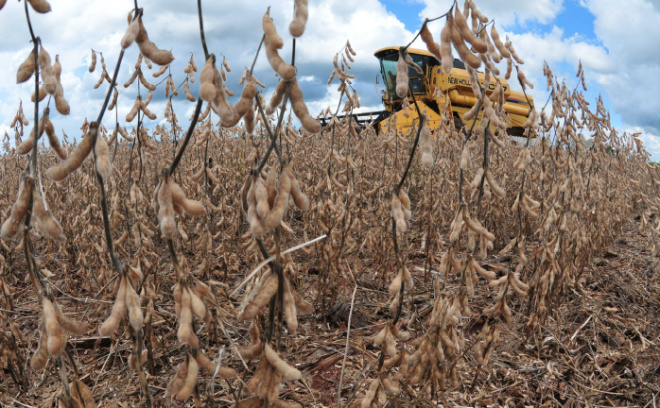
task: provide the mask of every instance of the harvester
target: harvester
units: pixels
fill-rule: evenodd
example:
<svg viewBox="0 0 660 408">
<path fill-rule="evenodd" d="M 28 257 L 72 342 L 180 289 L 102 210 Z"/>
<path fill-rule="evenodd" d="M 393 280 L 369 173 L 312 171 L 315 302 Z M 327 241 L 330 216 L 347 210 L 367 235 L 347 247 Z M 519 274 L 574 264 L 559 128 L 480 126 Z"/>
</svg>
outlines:
<svg viewBox="0 0 660 408">
<path fill-rule="evenodd" d="M 448 75 L 442 70 L 440 61 L 432 54 L 426 50 L 408 48 L 407 52 L 415 63 L 423 70 L 423 76 L 409 67 L 410 86 L 420 110 L 428 116 L 430 129 L 435 129 L 441 124 L 443 109 L 450 109 L 452 113 L 451 117 L 457 130 L 464 126 L 469 129 L 475 120 L 477 126 L 481 118 L 481 113 L 471 120 L 463 120 L 464 115 L 477 102 L 472 89 L 469 76 L 462 61 L 454 58 L 453 68 Z M 403 101 L 396 93 L 396 83 L 397 63 L 399 56 L 399 47 L 387 47 L 374 52 L 379 61 L 384 87 L 383 97 L 384 111 L 361 113 L 353 115 L 359 123 L 366 123 L 375 116 L 374 125 L 378 133 L 384 131 L 388 119 L 394 119 L 398 130 L 404 133 L 420 120 L 415 110 L 409 110 L 404 115 Z M 498 78 L 504 90 L 505 103 L 503 109 L 510 115 L 510 122 L 506 132 L 512 136 L 523 136 L 523 125 L 530 113 L 530 107 L 523 93 L 511 90 L 508 82 L 503 78 Z M 495 80 L 491 80 L 486 95 L 492 93 L 496 86 Z M 483 86 L 484 73 L 477 73 L 480 82 Z M 442 93 L 434 92 L 437 85 Z"/>
</svg>

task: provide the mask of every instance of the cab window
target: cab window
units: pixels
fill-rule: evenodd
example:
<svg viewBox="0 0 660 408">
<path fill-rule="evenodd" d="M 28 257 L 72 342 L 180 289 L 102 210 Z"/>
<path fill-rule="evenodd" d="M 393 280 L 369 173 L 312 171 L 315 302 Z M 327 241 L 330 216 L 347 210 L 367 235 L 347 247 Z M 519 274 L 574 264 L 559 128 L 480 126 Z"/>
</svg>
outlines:
<svg viewBox="0 0 660 408">
<path fill-rule="evenodd" d="M 396 83 L 397 65 L 399 53 L 393 50 L 391 52 L 380 57 L 381 71 L 385 86 L 386 99 L 400 99 L 396 93 Z M 415 69 L 409 66 L 408 74 L 409 74 L 412 91 L 417 94 L 426 93 L 426 88 L 424 82 L 424 75 L 419 74 Z M 431 57 L 411 53 L 409 54 L 414 62 L 426 73 L 431 59 Z"/>
</svg>

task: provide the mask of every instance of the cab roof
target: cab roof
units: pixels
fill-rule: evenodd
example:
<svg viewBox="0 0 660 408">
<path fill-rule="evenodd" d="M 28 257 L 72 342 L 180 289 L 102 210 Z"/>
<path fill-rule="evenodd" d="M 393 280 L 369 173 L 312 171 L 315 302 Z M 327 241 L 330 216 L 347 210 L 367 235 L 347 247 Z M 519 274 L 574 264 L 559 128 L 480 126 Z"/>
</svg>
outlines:
<svg viewBox="0 0 660 408">
<path fill-rule="evenodd" d="M 389 47 L 381 48 L 374 53 L 375 56 L 378 57 L 385 54 L 390 54 L 394 52 L 398 53 L 400 48 L 399 46 L 391 46 Z M 408 48 L 407 51 L 410 54 L 414 54 L 432 57 L 437 59 L 434 55 L 426 50 L 413 48 Z"/>
</svg>

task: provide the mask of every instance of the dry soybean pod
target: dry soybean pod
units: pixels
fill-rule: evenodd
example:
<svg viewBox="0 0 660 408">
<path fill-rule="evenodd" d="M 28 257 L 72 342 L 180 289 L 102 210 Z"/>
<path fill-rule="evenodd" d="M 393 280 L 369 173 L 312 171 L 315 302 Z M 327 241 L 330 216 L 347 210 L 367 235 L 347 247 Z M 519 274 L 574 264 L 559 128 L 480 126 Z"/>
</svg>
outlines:
<svg viewBox="0 0 660 408">
<path fill-rule="evenodd" d="M 121 45 L 122 49 L 128 48 L 135 40 L 140 30 L 140 25 L 139 21 L 136 17 L 129 25 L 121 41 Z"/>
<path fill-rule="evenodd" d="M 136 19 L 138 20 L 139 30 L 135 40 L 138 44 L 140 51 L 146 58 L 159 65 L 166 65 L 170 63 L 175 59 L 171 52 L 159 49 L 153 42 L 149 40 L 147 32 L 143 25 L 141 15 Z"/>
<path fill-rule="evenodd" d="M 91 62 L 88 70 L 90 73 L 94 71 L 96 67 L 97 58 L 96 54 L 92 48 L 91 58 Z"/>
<path fill-rule="evenodd" d="M 485 24 L 489 21 L 487 17 L 479 10 L 474 2 L 475 1 L 469 1 L 469 6 L 471 10 L 472 16 L 477 18 L 481 23 Z"/>
<path fill-rule="evenodd" d="M 170 75 L 167 80 L 167 82 L 169 85 L 170 89 L 171 89 L 174 96 L 178 96 L 178 90 L 173 80 L 171 75 Z"/>
<path fill-rule="evenodd" d="M 60 79 L 62 68 L 61 64 L 59 60 L 59 55 L 56 55 L 55 59 L 55 63 L 53 65 L 53 72 L 59 84 L 60 80 Z"/>
<path fill-rule="evenodd" d="M 308 0 L 295 0 L 295 17 L 289 26 L 290 34 L 294 37 L 300 37 L 304 32 L 308 18 Z"/>
<path fill-rule="evenodd" d="M 217 91 L 214 83 L 214 79 L 216 70 L 214 62 L 215 58 L 214 54 L 211 54 L 204 65 L 200 74 L 200 98 L 205 101 L 210 101 L 214 100 Z"/>
<path fill-rule="evenodd" d="M 172 199 L 173 203 L 177 205 L 184 210 L 189 214 L 195 216 L 199 216 L 203 215 L 206 211 L 204 205 L 199 201 L 186 198 L 185 194 L 181 187 L 173 181 L 171 177 L 166 180 L 171 191 Z"/>
<path fill-rule="evenodd" d="M 296 380 L 302 378 L 302 373 L 297 369 L 291 366 L 279 357 L 278 353 L 267 343 L 264 348 L 264 353 L 266 358 L 272 367 L 273 366 L 286 380 Z"/>
<path fill-rule="evenodd" d="M 253 179 L 251 187 L 254 191 L 254 198 L 256 202 L 256 211 L 258 215 L 261 219 L 265 219 L 267 216 L 270 210 L 268 199 L 268 193 L 266 188 L 261 177 L 258 176 Z"/>
<path fill-rule="evenodd" d="M 131 109 L 128 113 L 126 117 L 126 122 L 130 122 L 134 119 L 137 114 L 140 107 L 140 96 L 138 95 Z"/>
<path fill-rule="evenodd" d="M 422 39 L 426 45 L 428 50 L 433 54 L 440 60 L 442 59 L 442 55 L 440 45 L 434 41 L 433 36 L 429 28 L 427 22 L 425 22 L 422 27 L 420 31 L 420 35 Z"/>
<path fill-rule="evenodd" d="M 29 3 L 34 10 L 39 13 L 47 13 L 51 11 L 51 7 L 48 1 L 46 0 L 28 0 Z"/>
<path fill-rule="evenodd" d="M 52 356 L 56 356 L 60 354 L 64 347 L 66 342 L 66 336 L 57 319 L 57 316 L 55 308 L 53 304 L 45 295 L 42 300 L 42 304 L 44 320 L 44 326 L 48 337 L 47 344 L 48 353 Z"/>
<path fill-rule="evenodd" d="M 21 184 L 16 202 L 13 205 L 9 216 L 2 225 L 0 232 L 0 236 L 4 239 L 13 239 L 16 235 L 26 216 L 28 208 L 30 195 L 33 187 L 33 179 L 28 176 Z"/>
<path fill-rule="evenodd" d="M 95 159 L 97 172 L 102 176 L 106 183 L 112 174 L 112 164 L 110 160 L 108 145 L 105 139 L 102 135 L 97 135 L 95 146 L 94 148 L 95 152 Z"/>
<path fill-rule="evenodd" d="M 119 133 L 122 137 L 123 138 L 129 142 L 131 142 L 135 139 L 133 137 L 128 135 L 125 128 L 121 127 L 119 127 L 118 130 Z"/>
<path fill-rule="evenodd" d="M 192 330 L 192 324 L 193 318 L 191 304 L 191 298 L 189 292 L 185 287 L 182 292 L 182 298 L 181 307 L 179 315 L 179 327 L 177 333 L 177 337 L 180 342 L 188 345 L 193 348 L 198 348 L 198 340 Z"/>
<path fill-rule="evenodd" d="M 211 102 L 211 106 L 215 113 L 221 117 L 223 126 L 227 123 L 233 120 L 233 119 L 236 114 L 234 106 L 228 101 L 227 94 L 227 89 L 223 82 L 221 73 L 214 67 L 214 83 L 216 90 L 216 96 Z"/>
<path fill-rule="evenodd" d="M 508 42 L 504 46 L 510 51 L 511 55 L 518 63 L 519 64 L 524 64 L 524 62 L 517 54 L 511 42 L 510 41 L 506 41 Z"/>
<path fill-rule="evenodd" d="M 134 82 L 138 75 L 139 71 L 140 70 L 136 69 L 128 80 L 125 82 L 124 87 L 127 88 Z"/>
<path fill-rule="evenodd" d="M 198 351 L 197 353 L 196 360 L 200 366 L 206 370 L 208 372 L 212 374 L 215 372 L 216 366 L 209 358 L 209 357 L 205 355 L 202 351 Z"/>
<path fill-rule="evenodd" d="M 142 70 L 138 70 L 138 77 L 141 83 L 150 91 L 154 91 L 156 88 L 156 86 L 148 82 L 144 76 L 142 72 Z M 169 77 L 168 80 L 171 80 L 171 77 Z"/>
<path fill-rule="evenodd" d="M 489 170 L 485 170 L 487 171 L 485 172 L 488 183 L 493 191 L 499 198 L 504 199 L 506 198 L 506 193 L 504 189 L 498 184 L 495 178 Z"/>
<path fill-rule="evenodd" d="M 290 81 L 295 78 L 296 72 L 296 67 L 286 63 L 280 56 L 277 50 L 282 47 L 276 47 L 282 43 L 281 37 L 277 33 L 276 29 L 272 22 L 266 24 L 262 24 L 264 29 L 264 39 L 267 58 L 271 66 L 278 75 L 281 78 L 286 81 Z M 264 16 L 263 22 L 266 22 L 270 17 L 268 11 Z"/>
<path fill-rule="evenodd" d="M 47 93 L 52 95 L 56 92 L 57 86 L 57 79 L 53 70 L 51 63 L 51 59 L 49 54 L 42 45 L 39 52 L 38 61 L 44 88 Z"/>
<path fill-rule="evenodd" d="M 116 86 L 115 85 L 114 90 L 113 97 L 109 105 L 108 104 L 108 109 L 109 111 L 113 110 L 117 102 L 118 98 L 118 91 Z"/>
<path fill-rule="evenodd" d="M 237 113 L 236 117 L 242 117 L 247 111 L 252 106 L 253 100 L 257 92 L 257 88 L 256 79 L 251 74 L 247 79 L 240 98 L 235 107 Z"/>
<path fill-rule="evenodd" d="M 311 133 L 319 133 L 321 130 L 321 125 L 319 121 L 310 116 L 304 100 L 302 92 L 295 78 L 290 84 L 289 95 L 292 109 L 304 128 Z"/>
<path fill-rule="evenodd" d="M 265 110 L 266 114 L 269 115 L 273 114 L 282 101 L 286 90 L 289 83 L 283 80 L 280 80 L 277 85 L 270 100 L 268 105 Z"/>
<path fill-rule="evenodd" d="M 283 41 L 281 37 L 277 32 L 276 28 L 270 15 L 268 10 L 264 15 L 262 19 L 262 28 L 264 32 L 264 40 L 267 46 L 277 49 L 281 49 L 283 46 Z"/>
<path fill-rule="evenodd" d="M 395 222 L 398 235 L 402 235 L 407 231 L 407 226 L 401 200 L 398 196 L 393 194 L 391 202 L 391 214 Z"/>
<path fill-rule="evenodd" d="M 464 15 L 463 14 L 458 7 L 456 7 L 454 20 L 459 30 L 461 35 L 465 41 L 469 42 L 477 52 L 482 53 L 487 52 L 487 46 L 485 42 L 475 36 L 474 32 L 470 29 Z"/>
<path fill-rule="evenodd" d="M 42 329 L 41 336 L 39 342 L 39 347 L 37 351 L 33 356 L 30 361 L 30 365 L 34 371 L 38 371 L 42 370 L 46 366 L 49 356 L 47 348 L 47 335 L 44 328 Z"/>
<path fill-rule="evenodd" d="M 140 109 L 148 118 L 152 120 L 156 120 L 157 119 L 157 115 L 149 110 L 147 107 L 147 105 L 144 101 L 140 100 L 139 104 Z"/>
<path fill-rule="evenodd" d="M 247 111 L 244 116 L 244 123 L 245 129 L 248 134 L 253 134 L 254 130 L 255 123 L 254 118 L 255 120 L 255 113 L 254 102 L 253 102 L 250 107 Z"/>
<path fill-rule="evenodd" d="M 518 79 L 523 89 L 527 87 L 532 88 L 533 90 L 534 86 L 526 77 L 523 71 L 518 66 L 517 71 L 518 75 Z"/>
<path fill-rule="evenodd" d="M 282 80 L 287 81 L 292 81 L 296 76 L 296 68 L 292 65 L 286 63 L 280 56 L 277 50 L 272 47 L 266 46 L 266 52 L 267 58 L 270 64 L 273 69 Z"/>
<path fill-rule="evenodd" d="M 407 97 L 408 91 L 408 84 L 409 80 L 408 71 L 408 65 L 405 60 L 405 51 L 400 48 L 399 55 L 397 64 L 396 87 L 396 91 L 397 95 L 401 98 Z"/>
<path fill-rule="evenodd" d="M 98 89 L 101 85 L 105 79 L 106 71 L 102 71 L 102 73 L 99 79 L 95 85 L 94 84 L 93 89 Z"/>
<path fill-rule="evenodd" d="M 139 332 L 142 328 L 144 320 L 143 314 L 140 305 L 140 298 L 130 281 L 126 280 L 126 305 L 128 309 L 129 321 L 131 325 L 136 332 Z"/>
<path fill-rule="evenodd" d="M 153 42 L 149 41 L 144 42 L 139 44 L 141 52 L 150 60 L 155 63 L 159 65 L 165 65 L 170 64 L 174 60 L 174 56 L 170 51 L 159 49 L 157 47 Z"/>
<path fill-rule="evenodd" d="M 256 82 L 253 76 L 249 75 L 243 88 L 242 92 L 241 97 L 235 106 L 235 114 L 232 119 L 227 121 L 223 121 L 223 126 L 229 127 L 237 124 L 241 117 L 243 117 L 247 111 L 251 108 L 253 100 L 256 94 L 257 90 Z"/>
<path fill-rule="evenodd" d="M 198 319 L 203 320 L 208 316 L 206 306 L 202 300 L 195 292 L 188 288 L 187 289 L 191 298 L 191 308 L 193 313 Z"/>
<path fill-rule="evenodd" d="M 292 334 L 296 333 L 298 327 L 297 314 L 294 297 L 293 298 L 292 290 L 289 283 L 288 284 L 288 279 L 285 279 L 284 297 L 283 302 L 284 312 L 284 316 L 287 322 L 287 328 Z"/>
<path fill-rule="evenodd" d="M 104 322 L 99 329 L 99 334 L 102 336 L 112 336 L 117 330 L 121 321 L 127 310 L 126 295 L 127 288 L 126 287 L 127 282 L 125 276 L 120 276 L 119 281 L 118 288 L 115 301 L 110 315 Z"/>
<path fill-rule="evenodd" d="M 279 180 L 279 185 L 274 203 L 271 209 L 265 219 L 266 226 L 272 229 L 278 228 L 288 208 L 289 196 L 290 196 L 291 182 L 289 177 L 286 171 L 283 171 Z"/>
<path fill-rule="evenodd" d="M 291 181 L 291 196 L 295 204 L 300 210 L 305 211 L 309 210 L 309 200 L 307 196 L 302 192 L 299 182 L 290 172 L 289 174 Z"/>
<path fill-rule="evenodd" d="M 56 316 L 58 321 L 63 329 L 71 333 L 76 335 L 81 336 L 87 333 L 91 329 L 86 323 L 76 322 L 65 316 L 59 308 L 56 308 Z"/>
<path fill-rule="evenodd" d="M 196 359 L 189 356 L 188 359 L 187 373 L 183 385 L 177 393 L 175 397 L 178 400 L 183 400 L 189 398 L 192 394 L 198 378 L 199 369 L 199 365 Z"/>
<path fill-rule="evenodd" d="M 158 214 L 159 218 L 161 231 L 164 237 L 167 238 L 172 239 L 176 232 L 176 224 L 174 218 L 174 213 L 172 195 L 171 191 L 166 180 L 164 178 L 161 182 L 158 192 L 158 200 L 159 210 Z"/>
<path fill-rule="evenodd" d="M 35 129 L 33 128 L 30 133 L 30 136 L 24 141 L 16 148 L 16 152 L 21 155 L 29 153 L 34 147 L 36 143 Z M 48 120 L 48 109 L 46 109 L 43 115 L 40 119 L 38 129 L 39 133 L 38 134 L 40 138 L 44 132 L 44 128 L 45 120 Z"/>
<path fill-rule="evenodd" d="M 21 83 L 25 82 L 30 79 L 35 70 L 35 62 L 34 47 L 31 52 L 21 65 L 19 67 L 17 71 L 17 83 Z"/>
<path fill-rule="evenodd" d="M 513 59 L 512 57 L 508 57 L 507 60 L 507 70 L 505 74 L 505 79 L 509 79 L 511 75 L 512 71 L 513 65 L 512 63 Z"/>
<path fill-rule="evenodd" d="M 217 364 L 211 361 L 205 354 L 200 351 L 198 351 L 196 359 L 200 366 L 207 370 L 211 374 L 215 374 Z M 220 378 L 227 379 L 234 378 L 238 375 L 235 370 L 228 367 L 220 367 L 217 371 Z"/>
<path fill-rule="evenodd" d="M 247 177 L 247 178 L 242 188 L 241 193 L 241 200 L 243 212 L 247 213 L 249 201 L 248 202 L 249 191 L 251 187 L 252 179 L 252 177 Z"/>
<path fill-rule="evenodd" d="M 424 121 L 420 135 L 420 148 L 421 158 L 420 156 L 422 166 L 426 169 L 430 169 L 433 165 L 434 161 L 433 156 L 433 147 L 431 141 L 431 136 L 432 136 L 430 128 L 428 127 L 427 120 Z"/>
<path fill-rule="evenodd" d="M 485 29 L 483 29 L 482 32 L 482 36 L 486 43 L 488 48 L 488 53 L 493 61 L 493 62 L 498 63 L 501 61 L 502 57 L 493 43 L 487 33 Z"/>
<path fill-rule="evenodd" d="M 72 393 L 73 402 L 74 402 L 73 406 L 76 407 L 94 408 L 96 405 L 91 391 L 86 384 L 79 380 L 75 380 L 68 385 Z"/>
<path fill-rule="evenodd" d="M 503 58 L 511 58 L 511 54 L 509 51 L 502 42 L 500 38 L 499 34 L 496 29 L 494 23 L 491 28 L 491 37 L 495 46 Z"/>
<path fill-rule="evenodd" d="M 152 74 L 153 77 L 155 78 L 159 77 L 165 73 L 169 67 L 169 64 L 165 64 L 167 65 L 164 65 L 157 71 Z"/>
<path fill-rule="evenodd" d="M 187 375 L 188 367 L 187 361 L 183 361 L 178 367 L 174 377 L 167 385 L 167 394 L 173 397 L 181 390 L 182 386 L 183 388 L 184 381 Z"/>
<path fill-rule="evenodd" d="M 258 238 L 262 237 L 265 232 L 265 227 L 264 222 L 262 217 L 260 217 L 257 211 L 258 206 L 255 194 L 255 190 L 251 184 L 247 194 L 247 204 L 246 217 L 249 224 L 251 233 Z"/>
<path fill-rule="evenodd" d="M 238 316 L 238 320 L 250 320 L 255 317 L 258 313 L 270 300 L 274 296 L 278 289 L 278 280 L 277 276 L 271 274 L 266 279 L 262 287 L 260 287 L 258 292 L 252 300 Z"/>
<path fill-rule="evenodd" d="M 43 86 L 40 86 L 38 92 L 38 98 L 39 102 L 43 101 L 45 98 L 47 94 Z M 31 102 L 35 102 L 35 93 L 33 92 L 31 96 Z"/>
<path fill-rule="evenodd" d="M 189 86 L 189 82 L 187 78 L 184 83 L 184 92 L 187 99 L 192 102 L 196 102 L 196 98 L 190 93 Z"/>
<path fill-rule="evenodd" d="M 448 74 L 453 67 L 453 60 L 451 38 L 451 28 L 453 25 L 453 18 L 450 12 L 447 16 L 446 23 L 441 32 L 441 41 L 440 45 L 441 57 L 441 62 L 443 71 Z"/>
<path fill-rule="evenodd" d="M 455 24 L 451 24 L 450 29 L 451 39 L 454 46 L 463 61 L 473 68 L 478 69 L 481 65 L 481 59 L 476 55 L 472 53 L 466 45 L 459 29 Z"/>
<path fill-rule="evenodd" d="M 62 228 L 60 224 L 50 213 L 46 208 L 44 204 L 44 200 L 42 196 L 39 188 L 35 188 L 33 192 L 33 215 L 32 222 L 36 229 L 44 236 L 50 239 L 60 242 L 65 242 L 66 239 L 62 231 Z"/>
</svg>

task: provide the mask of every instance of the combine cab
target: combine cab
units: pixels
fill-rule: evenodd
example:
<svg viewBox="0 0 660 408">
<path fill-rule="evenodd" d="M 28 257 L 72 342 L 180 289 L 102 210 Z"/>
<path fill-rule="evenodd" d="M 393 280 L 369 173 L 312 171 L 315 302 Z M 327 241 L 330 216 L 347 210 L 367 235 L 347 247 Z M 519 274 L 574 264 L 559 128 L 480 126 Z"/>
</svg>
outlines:
<svg viewBox="0 0 660 408">
<path fill-rule="evenodd" d="M 476 102 L 470 83 L 469 76 L 462 61 L 455 59 L 450 75 L 442 72 L 440 62 L 428 51 L 408 48 L 408 52 L 414 62 L 421 67 L 425 74 L 421 75 L 409 67 L 409 72 L 411 87 L 421 111 L 426 113 L 429 119 L 429 126 L 433 129 L 440 125 L 443 111 L 446 105 L 452 111 L 455 127 L 472 126 L 472 121 L 464 121 L 463 116 Z M 379 60 L 385 88 L 383 97 L 384 111 L 359 114 L 356 118 L 360 123 L 368 116 L 375 117 L 375 127 L 379 132 L 384 130 L 388 118 L 396 116 L 396 128 L 405 133 L 418 120 L 416 112 L 409 110 L 407 117 L 402 111 L 402 99 L 396 95 L 396 68 L 399 55 L 399 47 L 388 47 L 379 50 L 374 54 Z M 530 109 L 523 94 L 511 90 L 507 81 L 498 77 L 505 91 L 505 99 L 504 110 L 511 116 L 507 134 L 514 136 L 523 136 L 522 126 L 529 115 Z M 487 94 L 491 93 L 496 87 L 495 81 L 491 81 Z M 442 96 L 433 96 L 436 85 L 442 92 Z M 484 77 L 483 73 L 478 73 L 478 78 L 483 83 Z M 480 113 L 473 121 L 479 122 L 481 118 Z M 448 106 L 446 98 L 449 98 Z"/>
</svg>

